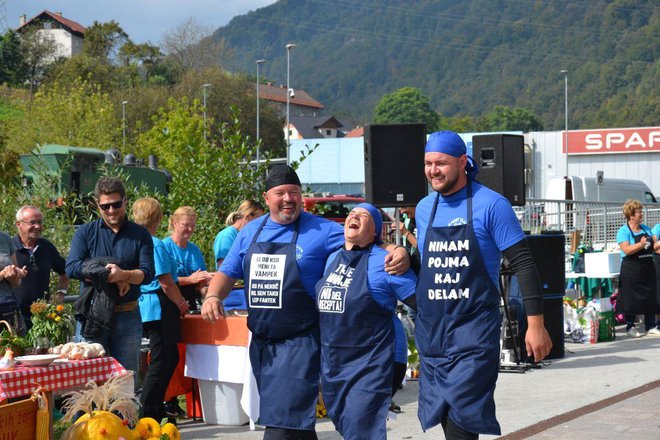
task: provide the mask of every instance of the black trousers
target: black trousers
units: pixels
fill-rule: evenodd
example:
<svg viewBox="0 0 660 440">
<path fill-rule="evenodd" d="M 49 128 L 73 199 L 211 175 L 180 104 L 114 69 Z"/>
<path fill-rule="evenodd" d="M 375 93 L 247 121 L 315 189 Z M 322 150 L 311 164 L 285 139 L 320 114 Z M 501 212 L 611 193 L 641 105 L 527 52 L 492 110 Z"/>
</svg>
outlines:
<svg viewBox="0 0 660 440">
<path fill-rule="evenodd" d="M 178 348 L 176 343 L 166 343 L 164 336 L 164 327 L 162 321 L 151 321 L 143 324 L 144 331 L 150 341 L 150 348 L 151 360 L 143 384 L 140 400 L 142 407 L 142 417 L 151 417 L 159 421 L 164 416 L 163 403 L 165 393 L 179 360 L 179 355 Z"/>
<path fill-rule="evenodd" d="M 449 417 L 442 423 L 442 427 L 445 435 L 445 440 L 477 440 L 479 436 L 478 434 L 469 432 L 464 430 L 457 425 Z"/>
</svg>

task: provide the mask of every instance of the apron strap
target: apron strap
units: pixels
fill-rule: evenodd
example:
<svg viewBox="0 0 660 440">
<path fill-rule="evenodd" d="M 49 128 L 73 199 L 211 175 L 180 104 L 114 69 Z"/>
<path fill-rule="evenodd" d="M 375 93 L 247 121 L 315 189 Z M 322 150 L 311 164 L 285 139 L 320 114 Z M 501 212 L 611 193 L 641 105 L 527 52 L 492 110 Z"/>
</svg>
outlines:
<svg viewBox="0 0 660 440">
<path fill-rule="evenodd" d="M 467 223 L 470 224 L 472 223 L 472 179 L 468 178 L 467 187 Z M 436 212 L 440 193 L 436 191 L 436 196 L 431 212 L 430 218 L 427 227 L 426 233 L 428 233 L 432 227 Z"/>
<path fill-rule="evenodd" d="M 300 219 L 301 215 L 299 215 L 294 223 L 294 229 L 291 242 L 293 244 L 297 243 L 297 241 L 299 230 Z M 265 216 L 264 220 L 263 220 L 253 238 L 250 244 L 256 243 L 258 238 L 270 216 Z"/>
</svg>

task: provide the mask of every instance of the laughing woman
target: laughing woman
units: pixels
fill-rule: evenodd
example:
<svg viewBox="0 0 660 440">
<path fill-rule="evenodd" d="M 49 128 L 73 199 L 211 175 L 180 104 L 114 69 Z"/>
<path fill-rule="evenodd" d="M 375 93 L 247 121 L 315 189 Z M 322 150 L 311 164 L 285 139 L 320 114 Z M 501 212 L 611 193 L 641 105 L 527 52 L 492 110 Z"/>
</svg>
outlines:
<svg viewBox="0 0 660 440">
<path fill-rule="evenodd" d="M 347 217 L 344 227 L 345 247 L 329 257 L 325 275 L 316 285 L 317 303 L 320 314 L 321 346 L 321 390 L 330 416 L 338 432 L 346 439 L 385 439 L 387 411 L 391 401 L 395 356 L 395 345 L 394 312 L 397 300 L 401 300 L 412 308 L 416 308 L 415 294 L 416 277 L 410 269 L 402 276 L 388 275 L 384 269 L 384 257 L 388 252 L 378 246 L 382 222 L 382 218 L 377 208 L 367 203 L 363 203 L 356 206 Z"/>
</svg>

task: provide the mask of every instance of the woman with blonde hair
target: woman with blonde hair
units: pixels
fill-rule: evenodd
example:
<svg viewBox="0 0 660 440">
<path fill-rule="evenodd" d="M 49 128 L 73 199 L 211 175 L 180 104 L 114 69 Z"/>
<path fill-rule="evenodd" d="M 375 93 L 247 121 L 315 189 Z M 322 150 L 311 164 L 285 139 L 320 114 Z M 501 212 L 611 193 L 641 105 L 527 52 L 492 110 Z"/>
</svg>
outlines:
<svg viewBox="0 0 660 440">
<path fill-rule="evenodd" d="M 140 286 L 141 293 L 139 304 L 144 332 L 149 339 L 151 359 L 143 384 L 140 400 L 144 417 L 150 417 L 159 420 L 166 415 L 163 403 L 165 392 L 179 360 L 177 344 L 181 338 L 179 317 L 188 311 L 188 303 L 179 290 L 177 284 L 177 264 L 166 249 L 162 241 L 155 236 L 163 216 L 160 204 L 155 198 L 145 197 L 135 201 L 132 208 L 134 222 L 146 228 L 151 235 L 154 247 L 154 278 L 151 283 Z"/>
<path fill-rule="evenodd" d="M 189 240 L 196 229 L 196 221 L 197 217 L 195 209 L 189 206 L 181 206 L 170 216 L 168 228 L 171 233 L 163 242 L 168 251 L 174 258 L 177 264 L 177 272 L 181 292 L 188 302 L 191 309 L 197 310 L 197 300 L 202 296 L 213 274 L 208 272 L 201 249 Z"/>
<path fill-rule="evenodd" d="M 617 242 L 620 247 L 622 255 L 620 274 L 620 293 L 616 306 L 617 312 L 625 315 L 627 324 L 626 329 L 628 337 L 639 337 L 647 334 L 657 336 L 660 332 L 656 326 L 656 275 L 654 263 L 654 247 L 651 228 L 642 223 L 643 217 L 643 205 L 637 200 L 628 199 L 623 206 L 623 213 L 627 222 L 617 231 Z M 635 326 L 636 315 L 644 315 L 645 331 L 641 332 Z"/>
<path fill-rule="evenodd" d="M 227 255 L 240 230 L 249 222 L 254 219 L 263 215 L 265 211 L 262 204 L 254 200 L 248 199 L 242 202 L 236 211 L 230 213 L 225 220 L 226 227 L 219 232 L 216 237 L 214 243 L 213 248 L 216 261 L 216 268 L 218 269 Z M 226 311 L 237 309 L 246 310 L 247 306 L 243 289 L 235 289 L 230 294 L 222 303 Z"/>
</svg>

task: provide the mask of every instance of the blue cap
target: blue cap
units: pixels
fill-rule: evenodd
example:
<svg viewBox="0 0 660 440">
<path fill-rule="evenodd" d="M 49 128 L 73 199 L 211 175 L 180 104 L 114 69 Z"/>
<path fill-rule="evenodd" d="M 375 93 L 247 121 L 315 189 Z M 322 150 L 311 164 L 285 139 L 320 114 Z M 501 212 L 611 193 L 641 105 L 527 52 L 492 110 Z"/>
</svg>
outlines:
<svg viewBox="0 0 660 440">
<path fill-rule="evenodd" d="M 425 149 L 425 153 L 435 152 L 447 154 L 454 157 L 459 157 L 467 154 L 467 149 L 464 141 L 459 135 L 452 131 L 439 131 L 431 134 L 428 139 Z M 469 177 L 474 179 L 478 172 L 478 166 L 472 157 L 467 156 L 466 172 Z"/>
<path fill-rule="evenodd" d="M 375 241 L 378 245 L 382 242 L 380 238 L 381 237 L 382 225 L 383 221 L 379 210 L 374 205 L 367 203 L 361 203 L 357 205 L 352 209 L 361 208 L 367 210 L 371 216 L 375 225 Z"/>
</svg>

